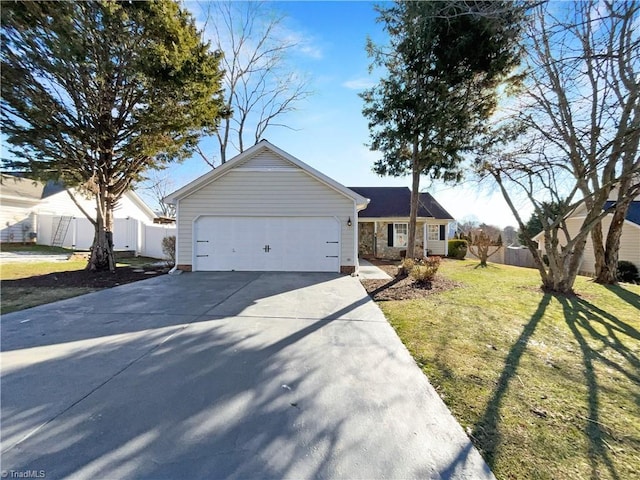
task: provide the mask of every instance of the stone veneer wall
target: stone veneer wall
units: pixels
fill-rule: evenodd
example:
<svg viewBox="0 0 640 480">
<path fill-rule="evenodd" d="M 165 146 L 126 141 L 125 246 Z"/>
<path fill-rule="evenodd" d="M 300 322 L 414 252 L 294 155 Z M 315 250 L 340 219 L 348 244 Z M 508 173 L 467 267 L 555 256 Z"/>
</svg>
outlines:
<svg viewBox="0 0 640 480">
<path fill-rule="evenodd" d="M 404 247 L 388 247 L 388 237 L 387 239 L 388 224 L 393 222 L 378 222 L 378 235 L 376 239 L 376 258 L 392 259 L 395 260 L 400 258 L 400 252 L 407 249 Z M 422 257 L 424 245 L 424 222 L 417 222 L 416 230 L 415 249 L 416 256 Z"/>
<path fill-rule="evenodd" d="M 373 256 L 374 252 L 373 248 L 374 244 L 374 222 L 370 222 L 366 223 L 358 223 L 358 255 L 363 257 L 368 256 Z"/>
</svg>

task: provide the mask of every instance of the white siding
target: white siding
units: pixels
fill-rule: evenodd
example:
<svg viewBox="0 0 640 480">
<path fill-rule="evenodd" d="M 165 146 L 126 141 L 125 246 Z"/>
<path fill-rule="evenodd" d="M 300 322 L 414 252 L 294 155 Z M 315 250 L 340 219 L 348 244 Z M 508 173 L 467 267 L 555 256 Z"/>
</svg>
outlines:
<svg viewBox="0 0 640 480">
<path fill-rule="evenodd" d="M 82 212 L 71 199 L 66 191 L 61 191 L 42 200 L 36 209 L 38 213 L 79 217 L 86 218 Z M 147 223 L 153 222 L 144 211 L 125 194 L 123 196 L 114 210 L 114 218 L 125 218 L 129 217 Z M 88 198 L 76 193 L 76 198 L 85 211 L 95 218 L 96 207 L 94 198 Z"/>
<path fill-rule="evenodd" d="M 191 265 L 193 241 L 192 234 L 193 222 L 199 215 L 274 216 L 335 216 L 340 220 L 341 234 L 341 265 L 355 266 L 355 241 L 354 236 L 358 219 L 354 217 L 354 201 L 317 180 L 300 169 L 293 171 L 283 171 L 276 169 L 266 171 L 245 171 L 241 170 L 233 170 L 179 201 L 178 232 L 178 264 Z M 348 217 L 352 219 L 352 227 L 347 226 Z"/>
<path fill-rule="evenodd" d="M 11 205 L 7 205 L 4 201 L 0 209 L 0 242 L 18 242 L 29 241 L 29 233 L 35 231 L 35 221 L 29 207 Z"/>
<path fill-rule="evenodd" d="M 298 168 L 298 167 L 279 155 L 277 155 L 269 150 L 263 149 L 234 168 L 250 168 L 273 169 L 277 169 Z"/>
<path fill-rule="evenodd" d="M 424 238 L 426 250 L 430 251 L 430 255 L 438 255 L 445 256 L 447 253 L 447 246 L 448 224 L 447 222 L 443 222 L 435 223 L 437 222 L 428 221 L 426 227 L 421 226 L 421 234 L 424 230 L 425 237 Z M 437 225 L 439 230 L 441 225 L 445 225 L 445 240 L 428 240 L 429 229 L 429 225 Z"/>
<path fill-rule="evenodd" d="M 621 236 L 619 252 L 618 256 L 619 260 L 626 260 L 631 262 L 640 268 L 640 228 L 625 220 Z M 590 274 L 595 274 L 595 258 L 592 240 L 589 234 L 585 249 L 580 271 Z M 583 219 L 568 219 L 567 224 L 571 237 L 575 236 L 583 222 Z M 611 223 L 611 216 L 608 216 L 603 219 L 602 224 L 603 234 L 605 239 Z"/>
<path fill-rule="evenodd" d="M 640 228 L 630 222 L 625 221 L 620 239 L 619 260 L 625 260 L 630 261 L 640 268 Z M 582 273 L 591 275 L 595 274 L 595 256 L 590 233 L 586 243 L 582 262 L 579 271 Z M 577 234 L 584 220 L 583 218 L 569 218 L 566 222 L 569 233 L 572 238 Z M 611 217 L 607 216 L 602 221 L 603 235 L 605 239 L 611 222 Z M 544 251 L 544 236 L 541 236 L 538 242 L 540 249 Z M 561 233 L 561 244 L 565 244 L 564 237 Z"/>
</svg>

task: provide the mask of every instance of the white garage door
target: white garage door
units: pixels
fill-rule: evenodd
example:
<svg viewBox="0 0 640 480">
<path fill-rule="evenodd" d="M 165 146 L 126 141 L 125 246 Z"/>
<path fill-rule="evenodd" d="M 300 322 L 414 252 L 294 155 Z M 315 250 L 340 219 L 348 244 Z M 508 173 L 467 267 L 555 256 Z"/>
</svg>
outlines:
<svg viewBox="0 0 640 480">
<path fill-rule="evenodd" d="M 213 217 L 205 216 L 196 220 L 194 232 L 195 238 L 194 252 L 195 256 L 194 271 L 298 271 L 339 272 L 340 232 L 340 225 L 337 219 L 332 217 Z"/>
</svg>

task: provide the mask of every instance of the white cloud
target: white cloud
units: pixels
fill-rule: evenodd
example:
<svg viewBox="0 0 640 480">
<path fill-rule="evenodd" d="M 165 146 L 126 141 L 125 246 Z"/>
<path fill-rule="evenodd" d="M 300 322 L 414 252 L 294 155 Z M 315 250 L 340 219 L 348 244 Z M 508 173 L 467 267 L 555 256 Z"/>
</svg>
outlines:
<svg viewBox="0 0 640 480">
<path fill-rule="evenodd" d="M 341 84 L 343 87 L 354 90 L 361 90 L 371 88 L 377 84 L 371 79 L 369 78 L 356 78 L 358 79 L 349 80 Z"/>
<path fill-rule="evenodd" d="M 318 46 L 311 43 L 311 39 L 304 39 L 297 47 L 297 51 L 304 56 L 317 60 L 322 59 L 323 57 L 323 53 L 322 49 Z"/>
</svg>

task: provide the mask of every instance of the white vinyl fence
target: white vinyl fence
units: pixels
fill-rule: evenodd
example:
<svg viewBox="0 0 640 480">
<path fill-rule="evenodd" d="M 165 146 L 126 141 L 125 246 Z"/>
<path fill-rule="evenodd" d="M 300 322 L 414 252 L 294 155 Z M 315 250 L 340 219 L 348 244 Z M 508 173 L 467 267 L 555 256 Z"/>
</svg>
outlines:
<svg viewBox="0 0 640 480">
<path fill-rule="evenodd" d="M 162 240 L 168 236 L 176 236 L 176 229 L 175 225 L 142 225 L 142 255 L 153 258 L 164 259 L 167 257 L 162 250 Z"/>
<path fill-rule="evenodd" d="M 167 236 L 175 235 L 175 225 L 147 225 L 138 220 L 130 218 L 117 219 L 114 222 L 114 233 L 113 238 L 115 250 L 126 250 L 133 251 L 138 255 L 147 256 L 153 258 L 164 259 L 165 256 L 162 251 L 162 239 Z M 79 250 L 86 250 L 90 248 L 93 242 L 94 234 L 94 228 L 91 222 L 86 218 L 74 217 L 61 233 L 65 236 L 62 240 L 62 246 Z M 52 245 L 57 230 L 62 220 L 62 216 L 39 214 L 37 218 L 37 243 L 43 245 Z"/>
</svg>

